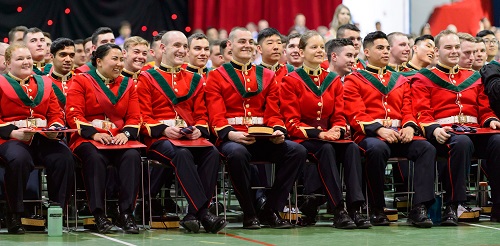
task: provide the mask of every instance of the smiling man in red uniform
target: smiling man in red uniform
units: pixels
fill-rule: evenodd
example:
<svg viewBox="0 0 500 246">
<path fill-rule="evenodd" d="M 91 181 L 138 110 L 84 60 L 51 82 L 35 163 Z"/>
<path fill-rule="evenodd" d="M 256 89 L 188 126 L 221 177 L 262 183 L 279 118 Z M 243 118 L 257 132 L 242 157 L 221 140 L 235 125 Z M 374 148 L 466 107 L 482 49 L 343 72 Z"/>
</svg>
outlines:
<svg viewBox="0 0 500 246">
<path fill-rule="evenodd" d="M 54 40 L 50 48 L 50 51 L 53 57 L 53 69 L 47 77 L 53 81 L 52 87 L 56 96 L 57 96 L 61 109 L 64 110 L 66 102 L 66 97 L 68 88 L 72 78 L 72 70 L 74 62 L 75 51 L 75 47 L 73 41 L 69 39 L 65 38 L 61 38 Z"/>
<path fill-rule="evenodd" d="M 190 62 L 181 66 L 188 71 L 193 73 L 197 73 L 203 76 L 206 81 L 208 74 L 209 70 L 207 69 L 206 65 L 208 61 L 210 54 L 209 42 L 206 36 L 200 33 L 192 34 L 188 39 L 188 50 L 187 55 Z"/>
<path fill-rule="evenodd" d="M 500 134 L 470 135 L 459 135 L 451 132 L 450 125 L 500 129 L 500 123 L 490 107 L 479 73 L 468 69 L 460 69 L 458 65 L 460 54 L 460 42 L 457 34 L 446 29 L 436 36 L 435 41 L 439 61 L 435 68 L 430 69 L 423 69 L 413 78 L 412 90 L 413 110 L 419 122 L 426 137 L 447 160 L 446 165 L 440 165 L 440 174 L 444 179 L 443 183 L 446 191 L 444 201 L 446 205 L 441 225 L 458 226 L 457 213 L 457 207 L 460 202 L 466 201 L 465 169 L 470 163 L 473 154 L 487 159 L 486 168 L 492 191 L 493 208 L 491 220 L 499 222 L 500 218 L 500 198 L 499 194 L 500 168 Z"/>
<path fill-rule="evenodd" d="M 365 55 L 369 63 L 365 70 L 359 70 L 345 78 L 344 87 L 345 110 L 353 132 L 353 139 L 364 150 L 366 159 L 365 173 L 367 178 L 368 190 L 367 194 L 371 211 L 371 224 L 376 225 L 388 225 L 389 221 L 384 213 L 385 202 L 384 197 L 384 173 L 387 160 L 392 156 L 403 156 L 414 162 L 414 182 L 415 194 L 413 200 L 413 207 L 408 218 L 411 223 L 418 227 L 432 227 L 432 222 L 427 217 L 427 208 L 434 203 L 434 169 L 435 149 L 429 142 L 421 140 L 413 141 L 414 134 L 420 130 L 412 114 L 410 95 L 410 86 L 407 79 L 395 72 L 387 71 L 390 47 L 386 35 L 378 30 L 367 35 L 363 43 Z"/>
<path fill-rule="evenodd" d="M 391 48 L 390 50 L 389 63 L 389 68 L 395 71 L 399 72 L 404 71 L 405 67 L 404 68 L 405 63 L 409 61 L 410 57 L 410 51 L 411 51 L 408 38 L 404 33 L 398 32 L 394 32 L 387 35 L 389 44 Z"/>
<path fill-rule="evenodd" d="M 169 139 L 178 139 L 183 137 L 181 129 L 187 127 L 193 127 L 192 132 L 184 135 L 189 139 L 195 140 L 201 137 L 209 138 L 207 113 L 204 100 L 204 80 L 199 74 L 188 72 L 181 67 L 187 54 L 187 38 L 183 33 L 176 31 L 170 31 L 163 36 L 160 46 L 163 54 L 160 68 L 151 69 L 141 75 L 137 89 L 144 123 L 145 142 L 148 147 L 148 156 L 165 164 L 173 167 L 180 184 L 189 203 L 188 213 L 180 223 L 188 231 L 198 232 L 200 228 L 199 221 L 207 232 L 215 233 L 224 228 L 227 223 L 224 219 L 211 214 L 208 209 L 215 187 L 220 158 L 217 149 L 213 146 L 191 148 L 174 145 Z"/>
<path fill-rule="evenodd" d="M 278 212 L 282 210 L 291 188 L 306 159 L 306 149 L 298 144 L 283 138 L 286 133 L 285 125 L 279 112 L 279 84 L 274 78 L 274 73 L 262 67 L 251 65 L 251 60 L 254 47 L 254 40 L 251 33 L 246 28 L 237 27 L 232 30 L 229 36 L 228 46 L 233 52 L 232 61 L 211 72 L 205 89 L 206 93 L 206 102 L 209 114 L 210 127 L 217 136 L 219 149 L 226 158 L 229 171 L 237 197 L 244 213 L 243 228 L 256 229 L 260 228 L 260 224 L 269 225 L 273 228 L 290 228 L 291 224 L 286 220 L 282 219 Z M 250 187 L 250 160 L 270 160 L 276 163 L 278 171 L 273 186 L 266 195 L 268 199 L 258 219 L 256 212 L 254 194 Z M 257 140 L 247 134 L 248 127 L 253 125 L 273 128 L 273 135 L 279 135 L 268 140 Z"/>
<path fill-rule="evenodd" d="M 141 37 L 137 36 L 133 36 L 126 39 L 123 45 L 124 61 L 124 68 L 122 71 L 123 76 L 131 78 L 134 82 L 134 84 L 137 84 L 139 74 L 141 73 L 141 69 L 146 65 L 147 54 L 149 50 L 149 44 L 146 40 Z"/>
<path fill-rule="evenodd" d="M 276 73 L 275 74 L 276 81 L 281 82 L 283 77 L 288 73 L 288 71 L 294 70 L 294 67 L 292 65 L 288 65 L 280 64 L 279 62 L 283 53 L 283 47 L 281 35 L 276 29 L 272 28 L 267 28 L 259 32 L 257 42 L 258 42 L 257 49 L 260 54 L 262 58 L 262 62 L 260 65 Z"/>
</svg>

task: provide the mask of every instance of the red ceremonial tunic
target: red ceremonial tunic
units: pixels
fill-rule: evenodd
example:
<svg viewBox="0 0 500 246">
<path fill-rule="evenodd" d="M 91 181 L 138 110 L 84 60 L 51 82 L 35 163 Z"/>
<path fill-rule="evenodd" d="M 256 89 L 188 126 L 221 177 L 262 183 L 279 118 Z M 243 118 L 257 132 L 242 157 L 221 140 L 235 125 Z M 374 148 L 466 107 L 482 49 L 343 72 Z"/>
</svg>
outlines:
<svg viewBox="0 0 500 246">
<path fill-rule="evenodd" d="M 150 69 L 155 67 L 155 62 L 153 61 L 151 62 L 150 62 L 144 65 L 143 68 L 141 68 L 142 71 L 146 71 Z"/>
<path fill-rule="evenodd" d="M 56 126 L 64 126 L 63 114 L 59 106 L 58 101 L 52 89 L 52 83 L 50 79 L 37 75 L 31 75 L 25 82 L 24 86 L 19 85 L 21 80 L 10 75 L 0 75 L 0 145 L 10 139 L 10 135 L 12 131 L 24 127 L 17 127 L 14 122 L 26 120 L 30 117 L 48 121 L 45 127 Z"/>
<path fill-rule="evenodd" d="M 198 74 L 189 72 L 180 68 L 169 68 L 162 66 L 158 68 L 141 73 L 137 89 L 143 121 L 142 133 L 145 135 L 145 142 L 148 147 L 157 140 L 162 139 L 167 139 L 163 134 L 164 130 L 168 127 L 163 121 L 173 120 L 177 119 L 186 121 L 186 126 L 196 126 L 202 133 L 203 137 L 208 137 L 209 133 L 208 128 L 208 118 L 204 98 L 204 91 L 203 87 L 205 83 L 204 79 Z"/>
<path fill-rule="evenodd" d="M 344 84 L 344 89 L 345 111 L 352 130 L 355 131 L 353 140 L 358 143 L 366 136 L 373 137 L 377 136 L 376 131 L 385 124 L 388 127 L 396 127 L 398 128 L 410 126 L 418 130 L 416 121 L 412 114 L 410 87 L 407 79 L 398 73 L 389 71 L 385 68 L 383 69 L 368 65 L 366 70 L 358 70 L 345 77 Z"/>
<path fill-rule="evenodd" d="M 54 71 L 53 71 L 48 75 L 46 77 L 52 80 L 52 86 L 51 86 L 58 100 L 60 106 L 63 111 L 64 112 L 66 101 L 67 91 L 71 83 L 73 75 L 73 73 L 71 72 L 65 75 L 61 75 Z"/>
<path fill-rule="evenodd" d="M 83 65 L 79 67 L 74 69 L 74 73 L 76 74 L 85 73 L 91 70 L 95 70 L 96 69 L 92 64 L 91 62 L 88 62 Z"/>
<path fill-rule="evenodd" d="M 184 63 L 181 67 L 187 71 L 188 71 L 192 73 L 196 73 L 203 76 L 204 80 L 206 81 L 210 71 L 206 66 L 201 68 L 195 66 L 188 63 Z"/>
<path fill-rule="evenodd" d="M 243 124 L 240 122 L 233 122 L 245 117 L 253 117 L 252 124 L 264 125 L 286 133 L 285 126 L 281 115 L 279 111 L 279 86 L 277 81 L 275 80 L 273 72 L 260 66 L 255 66 L 251 64 L 239 64 L 234 61 L 231 61 L 211 72 L 205 88 L 205 96 L 209 117 L 210 127 L 220 140 L 227 140 L 227 134 L 233 130 L 247 132 L 249 124 Z"/>
<path fill-rule="evenodd" d="M 360 69 L 364 70 L 366 67 L 367 66 L 365 61 L 361 59 L 357 58 L 356 57 L 355 62 L 352 67 L 352 71 L 354 71 Z"/>
<path fill-rule="evenodd" d="M 457 124 L 462 124 L 473 127 L 489 127 L 489 122 L 493 119 L 497 119 L 489 104 L 488 98 L 485 94 L 480 74 L 475 71 L 467 69 L 460 69 L 456 66 L 452 68 L 446 67 L 442 64 L 438 64 L 433 69 L 423 69 L 412 78 L 412 90 L 413 112 L 424 132 L 428 134 L 428 139 L 433 138 L 432 134 L 435 128 L 448 125 Z M 458 122 L 459 118 L 465 119 L 465 122 Z M 472 117 L 477 118 L 474 123 Z M 465 117 L 457 117 L 462 114 Z"/>
<path fill-rule="evenodd" d="M 318 138 L 319 133 L 323 131 L 327 131 L 334 126 L 340 126 L 345 134 L 346 124 L 344 112 L 343 86 L 339 76 L 333 72 L 328 72 L 321 68 L 316 74 L 312 71 L 307 72 L 302 67 L 298 69 L 284 77 L 280 92 L 280 109 L 285 121 L 287 130 L 291 138 L 299 142 L 309 138 Z"/>
<path fill-rule="evenodd" d="M 284 64 L 277 64 L 272 66 L 264 63 L 261 63 L 260 66 L 262 66 L 274 72 L 275 74 L 275 78 L 279 85 L 282 81 L 283 77 L 289 73 L 294 71 L 295 70 L 293 66 L 292 65 Z"/>
<path fill-rule="evenodd" d="M 123 131 L 127 131 L 132 135 L 130 139 L 135 140 L 138 136 L 141 121 L 139 103 L 133 81 L 126 77 L 120 76 L 110 83 L 105 83 L 101 76 L 97 74 L 96 69 L 84 74 L 75 75 L 68 91 L 66 109 L 66 117 L 68 125 L 72 128 L 81 130 L 71 135 L 70 148 L 73 150 L 79 146 L 82 142 L 91 142 L 91 136 L 96 133 L 111 133 L 113 136 Z M 108 131 L 100 127 L 92 125 L 93 120 L 107 120 L 112 122 L 116 127 Z"/>
</svg>

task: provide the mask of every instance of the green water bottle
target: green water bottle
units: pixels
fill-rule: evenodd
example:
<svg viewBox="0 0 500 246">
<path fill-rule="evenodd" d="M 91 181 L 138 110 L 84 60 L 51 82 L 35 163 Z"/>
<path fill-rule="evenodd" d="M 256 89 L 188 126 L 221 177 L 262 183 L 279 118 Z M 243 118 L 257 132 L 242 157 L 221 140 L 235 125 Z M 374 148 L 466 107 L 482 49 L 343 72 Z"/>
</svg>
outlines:
<svg viewBox="0 0 500 246">
<path fill-rule="evenodd" d="M 63 211 L 60 205 L 56 203 L 52 203 L 48 209 L 48 217 L 47 221 L 48 233 L 49 236 L 62 236 L 63 216 Z"/>
</svg>

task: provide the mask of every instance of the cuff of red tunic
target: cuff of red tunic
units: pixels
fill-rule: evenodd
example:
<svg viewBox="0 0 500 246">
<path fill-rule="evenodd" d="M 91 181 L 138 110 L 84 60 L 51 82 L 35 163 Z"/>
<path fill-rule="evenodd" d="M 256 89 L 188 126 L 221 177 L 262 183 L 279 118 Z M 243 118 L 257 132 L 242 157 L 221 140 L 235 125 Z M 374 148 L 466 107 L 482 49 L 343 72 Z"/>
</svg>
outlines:
<svg viewBox="0 0 500 246">
<path fill-rule="evenodd" d="M 98 131 L 98 130 L 93 127 L 94 126 L 80 125 L 80 134 L 83 138 L 87 139 L 91 139 L 94 134 L 99 132 Z"/>
<path fill-rule="evenodd" d="M 6 140 L 10 139 L 10 135 L 13 130 L 15 130 L 19 129 L 18 127 L 12 124 L 8 124 L 1 127 L 0 128 L 0 136 L 2 139 L 6 139 Z"/>
</svg>

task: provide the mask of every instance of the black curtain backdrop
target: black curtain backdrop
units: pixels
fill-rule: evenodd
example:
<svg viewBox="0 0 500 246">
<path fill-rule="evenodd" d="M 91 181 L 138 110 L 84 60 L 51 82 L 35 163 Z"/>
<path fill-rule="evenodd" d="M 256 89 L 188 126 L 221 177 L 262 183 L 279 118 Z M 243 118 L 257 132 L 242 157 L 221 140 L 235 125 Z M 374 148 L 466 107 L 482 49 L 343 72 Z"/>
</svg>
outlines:
<svg viewBox="0 0 500 246">
<path fill-rule="evenodd" d="M 178 30 L 189 33 L 188 20 L 188 1 L 184 0 L 0 0 L 0 42 L 5 40 L 10 29 L 19 25 L 30 27 L 37 27 L 51 34 L 53 39 L 60 37 L 65 37 L 73 39 L 83 39 L 90 36 L 97 27 L 107 26 L 113 29 L 117 38 L 120 24 L 123 20 L 130 21 L 132 29 L 132 35 L 139 35 L 151 41 L 154 31 L 169 30 Z M 143 25 L 147 28 L 144 32 Z M 49 20 L 53 22 L 49 26 Z M 18 12 L 20 6 L 22 11 Z M 69 8 L 69 14 L 66 13 Z"/>
</svg>

